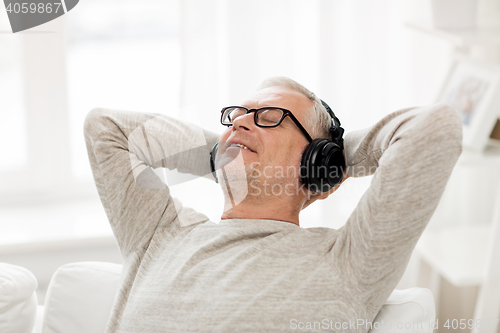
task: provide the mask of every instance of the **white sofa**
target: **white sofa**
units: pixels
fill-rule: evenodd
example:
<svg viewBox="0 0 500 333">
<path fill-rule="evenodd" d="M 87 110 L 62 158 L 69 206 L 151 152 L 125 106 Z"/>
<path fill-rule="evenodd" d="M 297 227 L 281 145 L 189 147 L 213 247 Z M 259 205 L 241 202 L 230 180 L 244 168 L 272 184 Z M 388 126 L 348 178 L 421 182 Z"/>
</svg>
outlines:
<svg viewBox="0 0 500 333">
<path fill-rule="evenodd" d="M 37 285 L 36 278 L 26 268 L 0 263 L 0 333 L 83 333 L 104 332 L 120 279 L 121 265 L 103 262 L 81 262 L 68 264 L 60 267 L 53 276 L 48 289 L 44 306 L 37 306 L 36 289 Z M 379 332 L 432 333 L 435 319 L 435 310 L 433 294 L 428 290 L 421 288 L 411 288 L 403 290 L 395 290 L 386 302 L 373 323 L 373 328 L 369 332 Z"/>
</svg>

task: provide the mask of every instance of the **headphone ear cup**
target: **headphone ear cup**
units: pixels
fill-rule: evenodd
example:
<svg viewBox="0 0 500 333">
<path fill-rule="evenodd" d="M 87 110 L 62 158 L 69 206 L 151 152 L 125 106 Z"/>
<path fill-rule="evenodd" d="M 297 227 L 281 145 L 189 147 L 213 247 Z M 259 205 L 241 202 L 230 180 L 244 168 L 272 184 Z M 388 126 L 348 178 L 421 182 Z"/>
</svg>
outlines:
<svg viewBox="0 0 500 333">
<path fill-rule="evenodd" d="M 325 159 L 325 163 L 329 171 L 328 176 L 328 182 L 331 188 L 338 185 L 342 182 L 346 166 L 345 159 L 342 148 L 335 143 L 331 142 L 333 146 L 333 148 L 328 154 Z"/>
<path fill-rule="evenodd" d="M 305 187 L 314 192 L 318 192 L 315 190 L 313 190 L 311 184 L 314 183 L 314 179 L 312 179 L 310 170 L 313 170 L 312 164 L 313 158 L 312 156 L 317 154 L 317 146 L 316 141 L 318 140 L 313 140 L 305 149 L 301 159 L 300 174 L 301 180 Z"/>
<path fill-rule="evenodd" d="M 217 156 L 219 142 L 215 143 L 211 150 L 210 155 L 210 163 L 211 171 L 216 183 L 218 183 L 218 179 L 216 173 L 215 164 L 216 154 Z"/>
<path fill-rule="evenodd" d="M 301 179 L 306 188 L 313 192 L 327 192 L 333 187 L 337 185 L 342 181 L 345 164 L 344 154 L 338 145 L 327 139 L 315 139 L 307 146 L 302 156 L 300 172 Z"/>
</svg>

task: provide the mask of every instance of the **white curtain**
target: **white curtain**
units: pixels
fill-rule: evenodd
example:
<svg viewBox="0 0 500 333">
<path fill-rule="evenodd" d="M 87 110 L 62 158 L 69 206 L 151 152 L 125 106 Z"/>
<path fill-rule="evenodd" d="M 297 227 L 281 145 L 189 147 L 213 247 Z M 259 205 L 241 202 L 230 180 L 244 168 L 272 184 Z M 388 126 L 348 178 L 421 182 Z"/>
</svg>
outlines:
<svg viewBox="0 0 500 333">
<path fill-rule="evenodd" d="M 201 118 L 204 124 L 216 127 L 218 123 L 218 110 L 229 103 L 236 103 L 252 92 L 261 81 L 270 76 L 283 75 L 291 77 L 315 92 L 332 106 L 346 126 L 353 128 L 367 126 L 377 120 L 380 116 L 396 109 L 414 104 L 430 103 L 446 69 L 443 65 L 450 58 L 443 47 L 435 48 L 432 42 L 417 51 L 415 44 L 419 36 L 404 26 L 404 21 L 415 15 L 416 1 L 404 0 L 358 0 L 354 1 L 328 0 L 257 0 L 252 2 L 236 0 L 183 0 L 182 4 L 181 23 L 181 39 L 183 58 L 182 93 L 181 105 L 194 107 L 203 112 Z M 427 82 L 417 82 L 420 86 L 416 90 L 415 83 L 422 74 Z M 421 70 L 424 63 L 427 69 Z"/>
<path fill-rule="evenodd" d="M 347 131 L 369 126 L 386 114 L 397 109 L 418 104 L 432 104 L 434 95 L 446 70 L 442 64 L 450 60 L 446 46 L 437 46 L 404 27 L 404 21 L 427 10 L 422 3 L 409 0 L 357 0 L 353 1 L 331 0 L 258 0 L 254 1 L 230 0 L 183 0 L 181 14 L 182 84 L 181 105 L 183 109 L 181 117 L 216 131 L 222 130 L 219 120 L 219 110 L 224 106 L 238 103 L 253 91 L 266 77 L 280 75 L 291 77 L 315 92 L 331 106 Z M 310 225 L 327 225 L 333 227 L 342 225 L 369 184 L 369 180 L 356 180 L 323 203 L 312 205 L 308 210 Z"/>
<path fill-rule="evenodd" d="M 198 110 L 200 122 L 216 130 L 220 128 L 219 119 L 219 109 L 230 103 L 237 103 L 254 91 L 257 85 L 267 77 L 277 75 L 287 75 L 313 88 L 318 86 L 318 60 L 319 27 L 317 23 L 319 10 L 317 1 L 287 1 L 283 0 L 267 1 L 235 1 L 213 0 L 206 1 L 194 0 L 182 1 L 181 20 L 181 45 L 183 56 L 183 67 L 181 105 L 186 108 Z"/>
</svg>

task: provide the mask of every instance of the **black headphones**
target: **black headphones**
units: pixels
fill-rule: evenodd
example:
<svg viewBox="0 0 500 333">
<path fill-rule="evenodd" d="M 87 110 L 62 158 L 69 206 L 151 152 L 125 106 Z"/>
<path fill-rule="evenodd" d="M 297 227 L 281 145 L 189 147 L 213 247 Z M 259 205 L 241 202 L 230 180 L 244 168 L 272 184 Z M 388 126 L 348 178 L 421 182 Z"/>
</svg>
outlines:
<svg viewBox="0 0 500 333">
<path fill-rule="evenodd" d="M 311 192 L 327 192 L 333 187 L 341 183 L 346 165 L 343 150 L 343 135 L 344 131 L 339 120 L 328 105 L 321 99 L 323 105 L 330 116 L 332 124 L 329 130 L 332 139 L 314 139 L 306 148 L 302 156 L 300 170 L 301 181 Z M 218 149 L 218 141 L 213 147 L 210 153 L 210 162 L 211 170 L 216 182 L 218 182 L 215 167 L 215 159 Z"/>
</svg>

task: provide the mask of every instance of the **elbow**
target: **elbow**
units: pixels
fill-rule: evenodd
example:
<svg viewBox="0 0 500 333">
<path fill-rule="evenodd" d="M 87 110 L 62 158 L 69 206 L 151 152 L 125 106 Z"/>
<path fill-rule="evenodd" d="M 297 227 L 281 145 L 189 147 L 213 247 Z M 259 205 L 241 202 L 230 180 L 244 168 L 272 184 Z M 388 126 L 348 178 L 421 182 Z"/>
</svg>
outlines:
<svg viewBox="0 0 500 333">
<path fill-rule="evenodd" d="M 442 145 L 446 145 L 456 156 L 458 158 L 462 151 L 462 139 L 463 133 L 462 120 L 458 114 L 451 106 L 444 104 L 437 104 L 434 109 L 433 123 L 438 128 L 434 128 L 436 140 L 440 141 Z"/>
<path fill-rule="evenodd" d="M 97 129 L 99 128 L 100 119 L 102 119 L 103 115 L 103 109 L 99 108 L 95 108 L 90 111 L 87 114 L 84 121 L 84 134 L 85 138 L 90 138 L 94 137 L 97 133 Z"/>
</svg>

